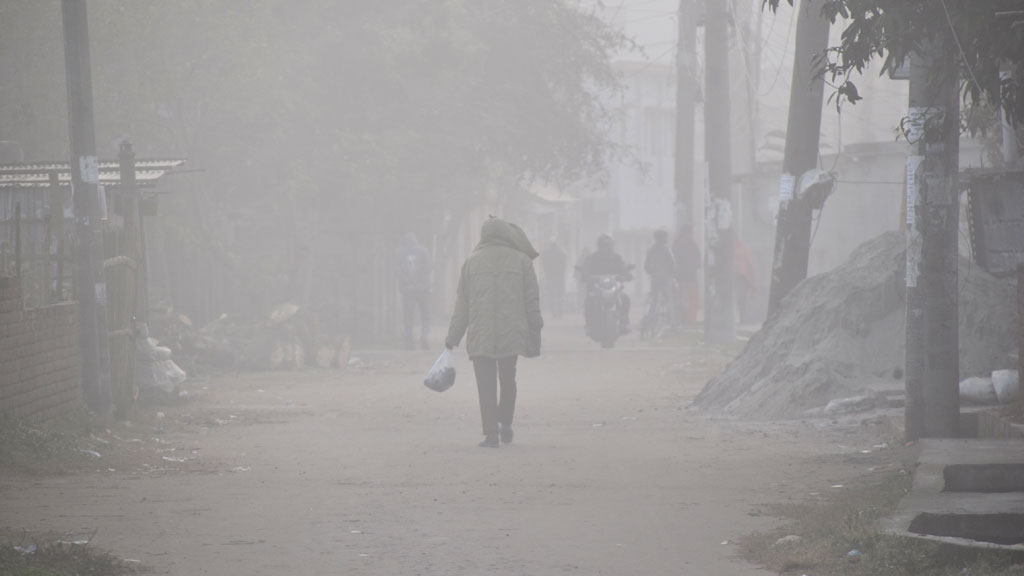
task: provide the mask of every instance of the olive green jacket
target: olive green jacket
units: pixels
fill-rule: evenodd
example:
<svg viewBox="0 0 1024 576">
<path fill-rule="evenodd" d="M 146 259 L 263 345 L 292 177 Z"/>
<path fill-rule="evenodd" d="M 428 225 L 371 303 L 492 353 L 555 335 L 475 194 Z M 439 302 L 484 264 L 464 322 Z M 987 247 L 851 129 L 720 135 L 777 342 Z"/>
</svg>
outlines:
<svg viewBox="0 0 1024 576">
<path fill-rule="evenodd" d="M 538 281 L 533 266 L 537 253 L 519 226 L 492 217 L 482 226 L 481 239 L 470 258 L 463 265 L 457 291 L 457 298 L 446 341 L 449 347 L 457 346 L 468 331 L 466 348 L 470 358 L 506 358 L 519 355 L 530 357 L 539 356 L 543 323 L 540 309 Z"/>
</svg>

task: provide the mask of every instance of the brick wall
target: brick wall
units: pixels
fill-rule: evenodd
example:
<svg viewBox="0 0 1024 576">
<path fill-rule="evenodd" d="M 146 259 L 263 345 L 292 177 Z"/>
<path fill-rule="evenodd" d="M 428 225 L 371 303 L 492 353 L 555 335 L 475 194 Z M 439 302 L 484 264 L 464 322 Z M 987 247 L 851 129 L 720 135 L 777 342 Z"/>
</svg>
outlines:
<svg viewBox="0 0 1024 576">
<path fill-rule="evenodd" d="M 14 418 L 42 424 L 52 422 L 67 412 L 82 406 L 76 305 L 71 302 L 30 309 L 23 308 L 20 284 L 17 278 L 0 277 L 0 419 Z"/>
</svg>

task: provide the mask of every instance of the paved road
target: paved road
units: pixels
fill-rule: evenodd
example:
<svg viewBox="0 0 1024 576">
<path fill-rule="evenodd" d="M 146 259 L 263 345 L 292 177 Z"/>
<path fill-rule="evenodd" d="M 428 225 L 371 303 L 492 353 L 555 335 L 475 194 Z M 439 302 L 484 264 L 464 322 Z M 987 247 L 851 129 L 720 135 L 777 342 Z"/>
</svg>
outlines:
<svg viewBox="0 0 1024 576">
<path fill-rule="evenodd" d="M 647 347 L 628 340 L 618 350 L 601 350 L 584 342 L 569 323 L 548 331 L 549 351 L 540 359 L 521 362 L 516 444 L 496 450 L 478 448 L 479 416 L 469 362 L 460 357 L 456 387 L 440 395 L 422 387 L 422 372 L 433 360 L 427 353 L 377 353 L 363 356 L 364 366 L 344 372 L 273 373 L 192 382 L 188 404 L 167 409 L 155 435 L 145 423 L 112 431 L 110 455 L 78 472 L 54 477 L 0 477 L 0 528 L 96 534 L 93 543 L 151 567 L 156 574 L 535 575 L 743 575 L 763 573 L 735 558 L 736 546 L 726 543 L 774 521 L 750 512 L 768 502 L 805 497 L 855 470 L 835 453 L 856 451 L 810 425 L 761 425 L 711 418 L 684 409 L 710 372 L 723 361 L 698 348 Z"/>
</svg>

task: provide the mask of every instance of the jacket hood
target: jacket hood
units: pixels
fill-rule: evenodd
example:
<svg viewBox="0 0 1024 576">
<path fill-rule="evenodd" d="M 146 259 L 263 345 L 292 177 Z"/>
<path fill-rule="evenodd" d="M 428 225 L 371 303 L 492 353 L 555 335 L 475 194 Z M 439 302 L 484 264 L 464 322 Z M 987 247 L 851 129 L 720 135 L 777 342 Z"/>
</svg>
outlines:
<svg viewBox="0 0 1024 576">
<path fill-rule="evenodd" d="M 481 231 L 481 240 L 476 249 L 497 245 L 509 247 L 519 251 L 526 255 L 533 261 L 539 254 L 532 245 L 525 233 L 519 226 L 497 218 L 491 218 L 484 222 Z"/>
</svg>

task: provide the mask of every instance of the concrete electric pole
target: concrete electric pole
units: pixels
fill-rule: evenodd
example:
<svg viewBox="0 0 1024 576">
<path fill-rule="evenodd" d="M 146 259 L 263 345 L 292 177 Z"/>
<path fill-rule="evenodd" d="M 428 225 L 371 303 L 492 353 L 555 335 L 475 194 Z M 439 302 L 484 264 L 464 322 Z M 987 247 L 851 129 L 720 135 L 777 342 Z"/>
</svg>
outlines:
<svg viewBox="0 0 1024 576">
<path fill-rule="evenodd" d="M 692 224 L 694 202 L 693 185 L 694 179 L 695 133 L 694 118 L 697 87 L 696 68 L 696 0 L 679 0 L 678 19 L 678 32 L 676 62 L 677 69 L 676 119 L 674 182 L 676 193 L 676 234 L 683 233 L 684 229 Z"/>
<path fill-rule="evenodd" d="M 905 431 L 908 441 L 926 437 L 957 437 L 959 430 L 958 251 L 959 211 L 958 167 L 959 153 L 959 81 L 957 65 L 940 38 L 926 44 L 911 56 L 907 137 L 911 145 L 907 159 L 906 260 L 906 299 L 907 303 L 905 376 L 906 380 Z"/>
<path fill-rule="evenodd" d="M 829 21 L 821 15 L 821 1 L 803 0 L 793 8 L 798 10 L 794 60 L 782 177 L 780 182 L 779 205 L 769 298 L 769 315 L 777 308 L 779 302 L 800 282 L 807 277 L 814 201 L 809 195 L 801 194 L 800 180 L 803 175 L 818 166 L 820 132 L 824 79 L 815 68 L 816 61 L 828 47 Z"/>
<path fill-rule="evenodd" d="M 733 187 L 731 173 L 729 52 L 729 9 L 725 1 L 708 1 L 706 5 L 705 46 L 706 61 L 705 70 L 705 155 L 707 161 L 707 184 L 708 196 L 705 207 L 706 252 L 705 257 L 705 337 L 708 342 L 721 344 L 734 342 L 735 336 L 734 295 L 734 246 L 735 240 Z"/>
<path fill-rule="evenodd" d="M 76 231 L 75 238 L 75 286 L 80 334 L 82 385 L 86 401 L 90 409 L 101 416 L 108 416 L 111 405 L 111 377 L 107 320 L 106 287 L 103 266 L 103 241 L 98 187 L 99 173 L 95 147 L 93 108 L 86 0 L 62 0 L 62 9 L 69 118 L 70 168 Z"/>
</svg>

